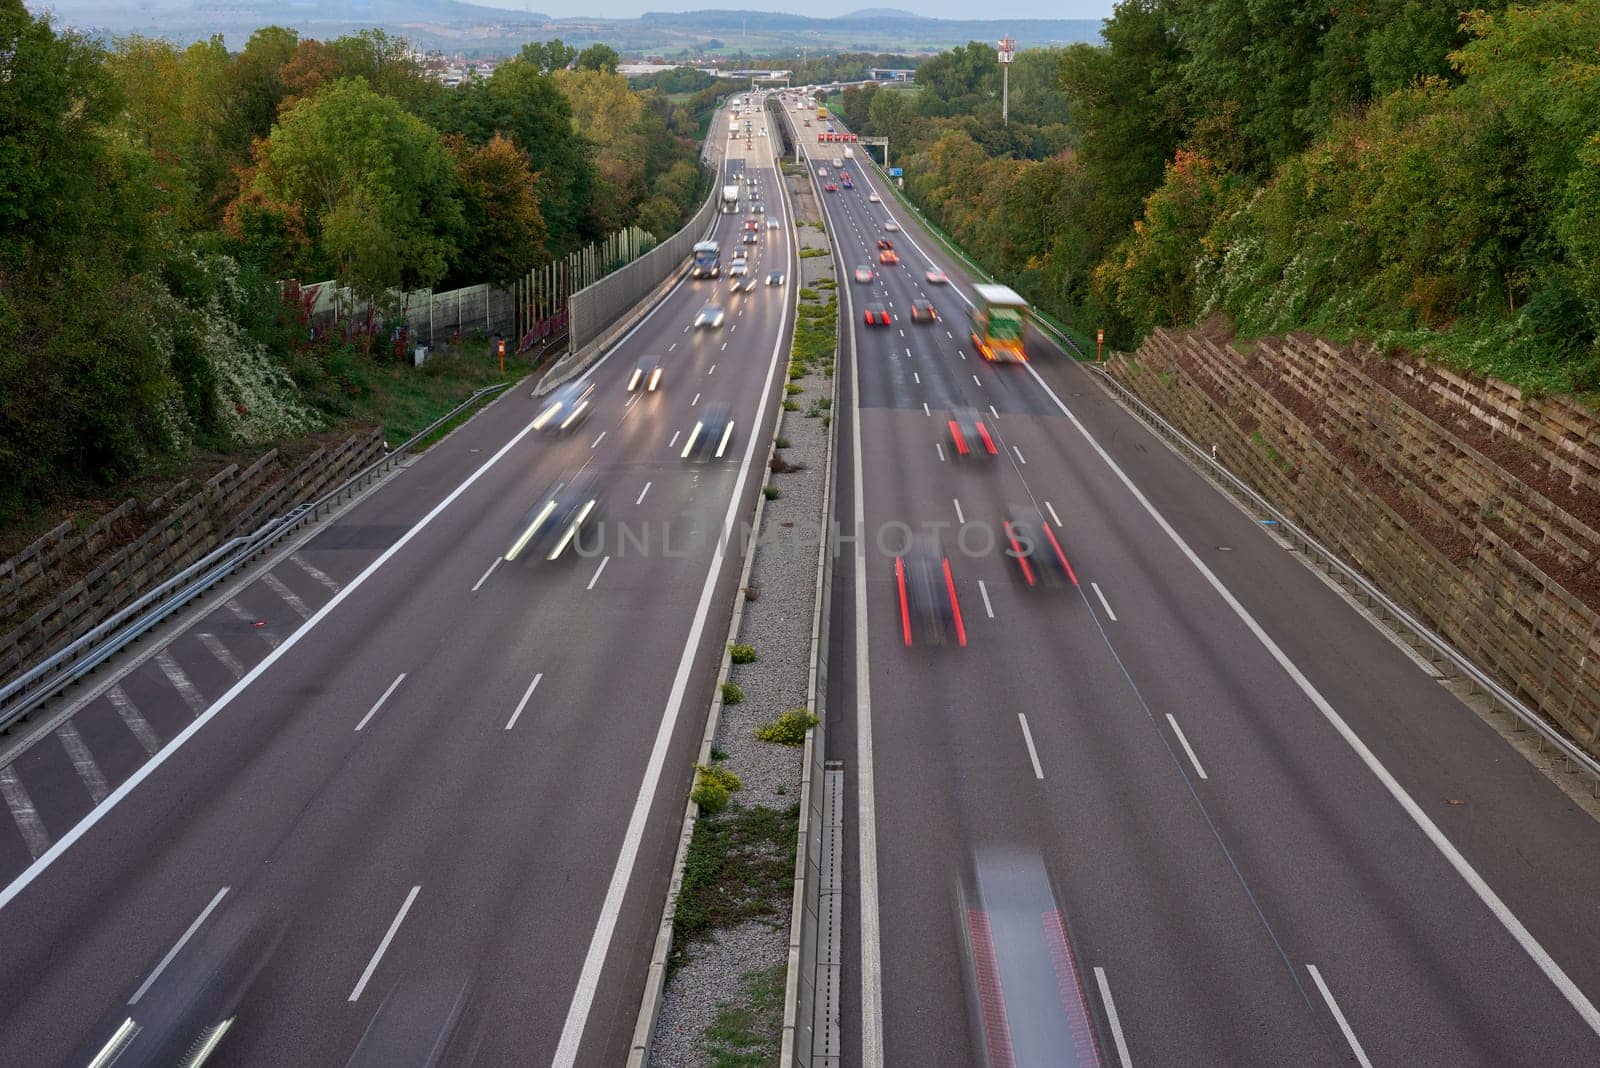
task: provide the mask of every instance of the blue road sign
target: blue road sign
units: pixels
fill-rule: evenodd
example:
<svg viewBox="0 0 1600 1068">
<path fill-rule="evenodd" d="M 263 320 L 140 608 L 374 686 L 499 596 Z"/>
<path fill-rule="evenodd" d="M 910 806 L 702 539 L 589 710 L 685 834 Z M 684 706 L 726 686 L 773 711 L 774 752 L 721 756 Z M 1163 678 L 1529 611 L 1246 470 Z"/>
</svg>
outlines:
<svg viewBox="0 0 1600 1068">
<path fill-rule="evenodd" d="M 888 170 L 888 174 L 892 177 L 899 177 L 903 176 L 903 169 L 899 167 L 893 167 Z"/>
</svg>

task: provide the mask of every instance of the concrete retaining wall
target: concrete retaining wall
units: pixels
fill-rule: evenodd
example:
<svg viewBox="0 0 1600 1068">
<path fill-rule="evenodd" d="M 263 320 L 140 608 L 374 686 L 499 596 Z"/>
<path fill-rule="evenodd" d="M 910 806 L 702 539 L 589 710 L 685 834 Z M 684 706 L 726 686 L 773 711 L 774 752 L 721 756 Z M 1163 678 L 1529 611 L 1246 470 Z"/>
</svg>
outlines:
<svg viewBox="0 0 1600 1068">
<path fill-rule="evenodd" d="M 1298 337 L 1263 340 L 1244 351 L 1197 333 L 1157 332 L 1134 354 L 1114 357 L 1110 365 L 1117 378 L 1197 442 L 1215 445 L 1220 460 L 1548 718 L 1592 753 L 1600 754 L 1600 582 L 1594 566 L 1600 547 L 1592 513 L 1600 506 L 1600 418 L 1562 399 L 1529 400 L 1502 382 L 1475 383 L 1439 368 L 1388 361 L 1372 350 Z"/>
<path fill-rule="evenodd" d="M 129 499 L 83 532 L 66 523 L 0 566 L 0 598 L 14 624 L 0 639 L 0 684 L 74 640 L 146 591 L 226 541 L 332 488 L 383 452 L 382 430 L 377 429 L 316 450 L 291 471 L 285 471 L 274 449 L 243 470 L 232 464 L 197 487 L 185 480 L 160 498 L 142 505 Z M 108 554 L 110 547 L 125 539 L 127 543 Z"/>
</svg>

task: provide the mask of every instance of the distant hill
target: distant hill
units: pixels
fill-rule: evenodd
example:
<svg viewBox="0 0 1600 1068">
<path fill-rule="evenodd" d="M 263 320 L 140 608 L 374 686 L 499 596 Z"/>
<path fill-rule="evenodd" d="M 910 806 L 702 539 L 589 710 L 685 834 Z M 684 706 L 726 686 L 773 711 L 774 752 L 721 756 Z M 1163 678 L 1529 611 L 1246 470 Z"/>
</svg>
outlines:
<svg viewBox="0 0 1600 1068">
<path fill-rule="evenodd" d="M 485 54 L 510 54 L 526 41 L 557 37 L 579 47 L 598 42 L 609 44 L 626 56 L 705 57 L 784 54 L 792 50 L 930 53 L 975 40 L 994 40 L 1008 33 L 1023 47 L 1098 40 L 1101 22 L 1090 19 L 932 19 L 894 8 L 869 8 L 831 19 L 776 12 L 721 10 L 647 13 L 635 19 L 567 18 L 444 0 L 26 0 L 30 9 L 51 11 L 59 23 L 82 30 L 113 35 L 136 33 L 187 42 L 222 33 L 231 48 L 241 48 L 253 29 L 280 24 L 323 39 L 375 26 L 407 38 L 419 47 Z"/>
</svg>

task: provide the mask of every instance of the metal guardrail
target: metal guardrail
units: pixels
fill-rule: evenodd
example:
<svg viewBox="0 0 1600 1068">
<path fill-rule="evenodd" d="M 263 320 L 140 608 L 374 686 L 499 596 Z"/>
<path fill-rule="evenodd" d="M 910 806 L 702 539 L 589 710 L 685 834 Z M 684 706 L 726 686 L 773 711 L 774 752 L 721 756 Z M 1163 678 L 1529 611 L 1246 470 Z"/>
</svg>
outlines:
<svg viewBox="0 0 1600 1068">
<path fill-rule="evenodd" d="M 416 445 L 488 395 L 509 388 L 509 381 L 479 389 L 450 411 L 313 502 L 299 504 L 283 515 L 269 520 L 249 534 L 232 539 L 162 583 L 0 689 L 0 732 L 8 729 L 20 719 L 156 627 L 195 598 L 279 539 L 348 497 L 387 470 Z"/>
<path fill-rule="evenodd" d="M 1187 452 L 1229 490 L 1267 518 L 1272 519 L 1279 532 L 1379 607 L 1410 634 L 1496 702 L 1524 726 L 1538 733 L 1541 749 L 1547 743 L 1564 758 L 1568 771 L 1579 771 L 1590 776 L 1593 795 L 1600 797 L 1600 764 L 1494 678 L 1319 541 L 1174 426 L 1103 368 L 1091 365 L 1093 377 L 1127 404 L 1148 427 Z"/>
</svg>

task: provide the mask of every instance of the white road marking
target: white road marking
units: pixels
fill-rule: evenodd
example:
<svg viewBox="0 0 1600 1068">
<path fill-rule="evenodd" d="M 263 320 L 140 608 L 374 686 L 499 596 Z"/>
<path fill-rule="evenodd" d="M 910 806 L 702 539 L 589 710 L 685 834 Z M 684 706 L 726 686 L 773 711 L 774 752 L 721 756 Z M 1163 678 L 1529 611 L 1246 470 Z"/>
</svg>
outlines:
<svg viewBox="0 0 1600 1068">
<path fill-rule="evenodd" d="M 1371 1068 L 1371 1063 L 1317 967 L 1308 963 L 1307 969 L 1323 997 L 1359 1064 L 1364 1068 Z"/>
<path fill-rule="evenodd" d="M 697 406 L 699 400 L 702 394 L 697 392 L 691 401 L 691 406 Z"/>
<path fill-rule="evenodd" d="M 636 505 L 640 505 L 653 484 L 652 482 L 647 481 L 636 500 Z"/>
<path fill-rule="evenodd" d="M 1024 364 L 1030 374 L 1150 516 L 1318 710 L 1482 902 L 1596 1035 L 1600 1035 L 1600 1012 L 1558 964 L 1323 695 L 1156 508 L 1075 415 L 1047 385 L 1034 367 Z"/>
<path fill-rule="evenodd" d="M 595 586 L 609 561 L 610 557 L 608 554 L 601 561 L 586 587 L 587 590 L 592 590 Z"/>
<path fill-rule="evenodd" d="M 677 343 L 673 343 L 668 347 L 668 352 L 674 351 L 677 346 Z"/>
<path fill-rule="evenodd" d="M 153 755 L 160 750 L 160 742 L 152 727 L 120 686 L 113 686 L 107 693 L 107 697 L 125 724 L 149 755 Z"/>
<path fill-rule="evenodd" d="M 225 603 L 229 610 L 238 620 L 251 626 L 272 648 L 276 648 L 280 643 L 278 636 L 269 628 L 256 625 L 261 622 L 255 619 L 235 599 L 231 599 Z"/>
<path fill-rule="evenodd" d="M 297 552 L 290 555 L 290 560 L 306 574 L 335 594 L 341 589 L 340 583 L 316 566 L 305 560 Z"/>
<path fill-rule="evenodd" d="M 1124 1034 L 1109 986 L 1105 970 L 1097 965 L 1094 969 L 1096 980 L 1117 1051 L 1121 1068 L 1131 1068 L 1132 1064 Z"/>
<path fill-rule="evenodd" d="M 931 418 L 931 412 L 927 403 L 928 402 L 923 402 L 924 412 L 925 410 L 925 415 Z"/>
<path fill-rule="evenodd" d="M 728 342 L 722 342 L 721 346 L 719 351 L 725 351 L 727 347 Z"/>
<path fill-rule="evenodd" d="M 596 923 L 553 1060 L 553 1068 L 570 1068 L 575 1064 L 606 956 L 609 950 L 664 767 L 708 614 L 728 538 L 719 536 L 674 681 L 658 729 L 601 910 Z M 787 298 L 783 305 L 753 426 L 760 426 L 765 418 L 790 308 Z M 724 531 L 732 531 L 760 434 L 750 434 L 722 525 Z M 796 264 L 792 245 L 786 249 L 786 269 L 794 277 Z M 866 1058 L 862 1068 L 878 1068 L 881 1060 Z M 858 597 L 864 598 L 864 580 L 857 585 Z M 864 752 L 870 762 L 870 751 L 858 748 L 858 760 Z M 875 940 L 877 927 L 864 928 Z M 870 840 L 871 832 L 864 830 L 859 837 Z M 870 889 L 875 898 L 875 882 Z"/>
<path fill-rule="evenodd" d="M 476 592 L 487 580 L 495 569 L 499 566 L 503 559 L 503 555 L 497 555 L 489 567 L 471 588 L 470 592 Z"/>
<path fill-rule="evenodd" d="M 958 354 L 962 360 L 966 360 L 967 357 L 964 351 L 958 349 Z"/>
<path fill-rule="evenodd" d="M 361 731 L 405 679 L 407 674 L 402 671 L 393 681 L 372 706 L 354 728 L 357 732 Z"/>
<path fill-rule="evenodd" d="M 974 382 L 981 388 L 982 384 L 981 380 L 979 379 L 977 375 L 973 374 L 972 377 Z"/>
<path fill-rule="evenodd" d="M 512 730 L 542 679 L 542 672 L 536 674 L 522 696 L 510 718 L 503 729 L 507 731 Z"/>
<path fill-rule="evenodd" d="M 155 658 L 159 668 L 184 701 L 196 715 L 204 710 L 206 703 L 199 690 L 177 663 L 169 650 L 162 650 Z"/>
<path fill-rule="evenodd" d="M 103 800 L 109 791 L 106 779 L 76 727 L 73 721 L 69 720 L 57 729 L 56 733 L 95 804 Z"/>
<path fill-rule="evenodd" d="M 245 672 L 244 666 L 216 635 L 209 633 L 199 633 L 197 636 L 202 645 L 232 674 L 235 679 L 242 677 Z"/>
<path fill-rule="evenodd" d="M 712 364 L 707 372 L 708 376 L 713 375 L 715 371 L 717 364 Z"/>
<path fill-rule="evenodd" d="M 912 351 L 909 347 L 905 350 L 907 358 L 912 358 Z"/>
<path fill-rule="evenodd" d="M 1108 601 L 1104 594 L 1096 582 L 1091 581 L 1091 586 L 1096 594 L 1109 618 L 1112 622 L 1116 622 L 1117 618 Z"/>
<path fill-rule="evenodd" d="M 1042 780 L 1043 776 L 1042 770 L 1027 721 L 1024 713 L 1019 712 L 1018 717 L 1030 759 L 1037 779 Z"/>
<path fill-rule="evenodd" d="M 1052 504 L 1047 500 L 1045 504 L 1054 524 L 1058 527 L 1062 526 L 1061 522 Z"/>
<path fill-rule="evenodd" d="M 990 403 L 989 408 L 993 417 L 998 421 L 999 414 L 992 403 L 991 405 Z"/>
<path fill-rule="evenodd" d="M 960 503 L 958 499 L 952 497 L 952 500 L 957 517 L 959 523 L 965 524 L 964 517 Z"/>
<path fill-rule="evenodd" d="M 947 330 L 947 338 L 953 340 L 953 333 Z"/>
<path fill-rule="evenodd" d="M 626 411 L 632 408 L 638 401 L 641 395 L 643 395 L 635 393 L 624 406 L 624 410 Z"/>
<path fill-rule="evenodd" d="M 348 998 L 349 1003 L 357 1001 L 394 937 L 417 896 L 421 886 L 413 886 L 355 987 Z"/>
<path fill-rule="evenodd" d="M 598 437 L 594 441 L 591 445 L 591 450 L 596 448 L 606 435 L 607 431 L 602 431 Z"/>
<path fill-rule="evenodd" d="M 920 374 L 914 371 L 914 379 L 916 383 L 920 385 Z"/>
<path fill-rule="evenodd" d="M 293 609 L 303 619 L 309 618 L 312 613 L 306 603 L 273 573 L 269 572 L 262 575 L 262 581 Z"/>
<path fill-rule="evenodd" d="M 682 432 L 676 430 L 670 441 L 668 446 L 669 450 L 673 448 L 678 438 Z"/>
<path fill-rule="evenodd" d="M 1165 715 L 1172 729 L 1195 768 L 1200 778 L 1205 781 L 1208 777 L 1189 742 L 1175 718 L 1170 712 Z"/>
<path fill-rule="evenodd" d="M 50 840 L 32 800 L 12 767 L 8 765 L 0 770 L 0 791 L 31 854 L 36 860 L 50 848 Z"/>
<path fill-rule="evenodd" d="M 229 891 L 229 886 L 223 886 L 219 890 L 151 972 L 129 1000 L 128 1004 L 132 1006 L 138 1003 L 185 945 L 193 936 Z"/>
<path fill-rule="evenodd" d="M 994 613 L 987 589 L 986 584 L 983 580 L 979 580 L 978 585 L 987 617 L 994 618 Z"/>
<path fill-rule="evenodd" d="M 1027 461 L 1021 452 L 1019 447 L 1013 444 L 1012 448 L 1020 464 L 1026 465 Z"/>
</svg>

